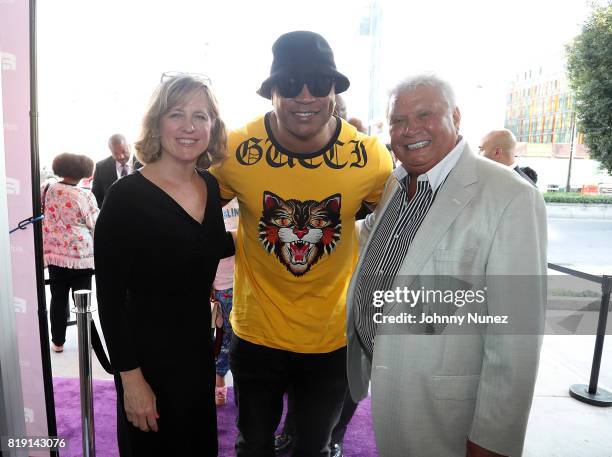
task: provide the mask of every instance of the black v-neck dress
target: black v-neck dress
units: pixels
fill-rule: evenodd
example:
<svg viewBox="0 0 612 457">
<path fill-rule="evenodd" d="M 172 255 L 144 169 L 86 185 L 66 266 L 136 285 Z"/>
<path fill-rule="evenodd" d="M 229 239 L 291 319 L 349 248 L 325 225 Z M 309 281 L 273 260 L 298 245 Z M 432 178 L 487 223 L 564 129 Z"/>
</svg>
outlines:
<svg viewBox="0 0 612 457">
<path fill-rule="evenodd" d="M 215 371 L 210 334 L 211 316 L 209 298 L 219 259 L 234 255 L 234 245 L 230 234 L 225 231 L 221 208 L 218 183 L 212 175 L 204 171 L 198 172 L 208 187 L 204 223 L 197 222 L 171 197 L 137 171 L 119 180 L 109 189 L 95 228 L 94 245 L 97 297 L 101 323 L 114 372 L 117 391 L 119 449 L 122 457 L 184 455 L 217 456 L 216 410 L 214 400 Z M 139 367 L 156 396 L 159 432 L 142 432 L 127 421 L 119 372 L 134 369 Z"/>
</svg>

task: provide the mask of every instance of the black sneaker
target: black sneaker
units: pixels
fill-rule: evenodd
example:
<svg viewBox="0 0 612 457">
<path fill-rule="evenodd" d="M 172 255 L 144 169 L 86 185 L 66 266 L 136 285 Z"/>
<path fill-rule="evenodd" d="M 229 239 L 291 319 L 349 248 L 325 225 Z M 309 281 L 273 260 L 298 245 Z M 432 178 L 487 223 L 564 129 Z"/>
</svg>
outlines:
<svg viewBox="0 0 612 457">
<path fill-rule="evenodd" d="M 275 453 L 278 455 L 287 452 L 292 449 L 294 443 L 294 439 L 293 435 L 285 431 L 284 431 L 279 435 L 275 436 Z"/>
<path fill-rule="evenodd" d="M 333 443 L 332 442 L 331 447 L 330 457 L 342 457 L 344 456 L 343 451 L 343 444 L 341 443 Z"/>
</svg>

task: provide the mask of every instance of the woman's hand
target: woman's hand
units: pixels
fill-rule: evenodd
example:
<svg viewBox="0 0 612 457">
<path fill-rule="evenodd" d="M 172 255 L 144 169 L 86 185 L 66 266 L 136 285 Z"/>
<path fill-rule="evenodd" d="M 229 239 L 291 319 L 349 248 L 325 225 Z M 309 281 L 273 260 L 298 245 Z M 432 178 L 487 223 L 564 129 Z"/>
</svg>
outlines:
<svg viewBox="0 0 612 457">
<path fill-rule="evenodd" d="M 124 393 L 124 405 L 128 420 L 136 427 L 143 431 L 158 431 L 157 419 L 159 418 L 156 407 L 156 398 L 154 393 L 142 374 L 140 367 L 130 371 L 120 372 Z"/>
</svg>

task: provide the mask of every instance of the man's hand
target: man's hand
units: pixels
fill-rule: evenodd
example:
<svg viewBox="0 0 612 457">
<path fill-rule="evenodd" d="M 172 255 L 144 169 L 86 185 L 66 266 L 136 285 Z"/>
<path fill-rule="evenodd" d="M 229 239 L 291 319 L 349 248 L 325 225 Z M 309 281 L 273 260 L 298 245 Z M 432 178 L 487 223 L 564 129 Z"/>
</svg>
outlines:
<svg viewBox="0 0 612 457">
<path fill-rule="evenodd" d="M 124 391 L 124 404 L 127 418 L 131 424 L 143 431 L 158 431 L 157 419 L 159 418 L 156 407 L 156 398 L 150 386 L 142 375 L 140 368 L 120 373 Z"/>
<path fill-rule="evenodd" d="M 468 439 L 467 442 L 466 453 L 466 457 L 507 457 L 497 453 L 488 450 L 476 444 Z"/>
</svg>

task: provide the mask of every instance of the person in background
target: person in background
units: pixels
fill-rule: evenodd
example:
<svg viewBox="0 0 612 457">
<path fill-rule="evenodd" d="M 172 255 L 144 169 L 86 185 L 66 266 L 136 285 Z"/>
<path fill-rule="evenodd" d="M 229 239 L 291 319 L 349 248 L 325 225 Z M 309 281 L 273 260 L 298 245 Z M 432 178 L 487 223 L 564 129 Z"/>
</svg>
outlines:
<svg viewBox="0 0 612 457">
<path fill-rule="evenodd" d="M 107 142 L 112 155 L 97 163 L 92 184 L 92 191 L 97 201 L 99 209 L 102 205 L 105 196 L 112 184 L 119 179 L 129 174 L 136 169 L 140 168 L 142 164 L 132 157 L 129 145 L 123 135 L 118 133 L 112 135 Z"/>
<path fill-rule="evenodd" d="M 335 102 L 334 115 L 338 116 L 342 119 L 346 120 L 347 118 L 347 107 L 346 103 L 344 99 L 341 95 L 337 94 L 335 96 Z"/>
<path fill-rule="evenodd" d="M 522 172 L 529 177 L 530 180 L 535 184 L 537 184 L 538 179 L 538 175 L 536 171 L 530 167 L 528 166 L 524 166 L 526 167 L 520 167 Z"/>
<path fill-rule="evenodd" d="M 68 153 L 62 153 L 55 157 L 52 164 L 53 173 L 60 178 L 60 182 L 47 184 L 42 191 L 42 206 L 44 217 L 42 225 L 44 264 L 48 267 L 51 293 L 50 314 L 52 345 L 53 352 L 62 352 L 64 347 L 69 309 L 69 295 L 71 290 L 90 289 L 94 265 L 93 238 L 94 228 L 99 211 L 92 193 L 77 186 L 81 180 L 92 175 L 94 167 L 93 161 L 85 155 Z"/>
<path fill-rule="evenodd" d="M 164 74 L 144 117 L 142 132 L 136 148 L 139 159 L 145 164 L 143 168 L 119 180 L 110 188 L 101 211 L 95 236 L 96 281 L 100 319 L 114 372 L 117 400 L 118 442 L 121 456 L 216 456 L 218 452 L 215 400 L 215 372 L 212 341 L 207 330 L 211 322 L 210 295 L 219 260 L 234 254 L 232 236 L 225 231 L 217 181 L 205 169 L 222 159 L 226 150 L 226 130 L 208 79 L 203 76 L 180 74 L 171 76 Z"/>
<path fill-rule="evenodd" d="M 225 382 L 225 377 L 229 369 L 229 350 L 231 339 L 233 334 L 230 319 L 230 314 L 232 309 L 233 293 L 234 267 L 235 257 L 231 256 L 220 260 L 213 286 L 214 299 L 219 303 L 223 319 L 222 329 L 223 333 L 222 342 L 219 354 L 216 361 L 216 375 L 215 402 L 218 407 L 226 404 L 227 394 L 227 388 Z M 238 207 L 237 200 L 235 199 L 223 207 L 223 216 L 226 230 L 237 230 L 238 222 Z"/>
<path fill-rule="evenodd" d="M 530 183 L 536 185 L 525 172 L 516 164 L 515 158 L 516 139 L 513 133 L 509 130 L 505 129 L 491 131 L 483 137 L 479 146 L 479 151 L 481 155 L 489 159 L 506 166 L 513 170 Z"/>
<path fill-rule="evenodd" d="M 352 117 L 348 119 L 348 123 L 354 126 L 358 131 L 362 133 L 367 134 L 367 130 L 363 123 L 360 119 L 355 117 Z"/>
</svg>

